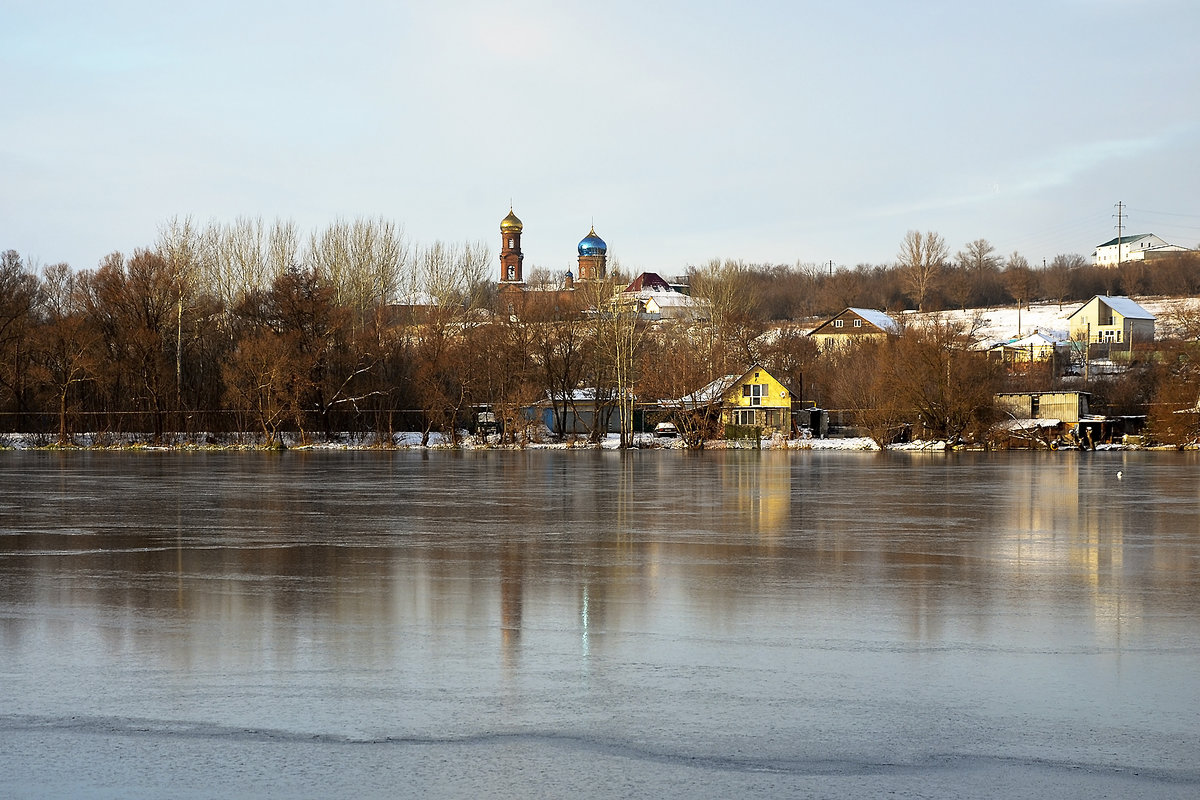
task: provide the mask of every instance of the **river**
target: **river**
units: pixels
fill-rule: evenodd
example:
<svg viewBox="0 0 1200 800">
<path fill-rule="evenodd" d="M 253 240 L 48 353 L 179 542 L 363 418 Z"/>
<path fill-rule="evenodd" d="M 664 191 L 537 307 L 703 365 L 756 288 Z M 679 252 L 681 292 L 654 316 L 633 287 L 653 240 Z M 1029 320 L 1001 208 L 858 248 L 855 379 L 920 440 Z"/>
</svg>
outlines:
<svg viewBox="0 0 1200 800">
<path fill-rule="evenodd" d="M 1149 452 L 943 454 L 753 451 L 322 452 L 231 453 L 0 452 L 0 796 L 20 798 L 443 797 L 698 797 L 1193 798 L 1200 795 L 1200 463 L 1196 454 Z"/>
</svg>

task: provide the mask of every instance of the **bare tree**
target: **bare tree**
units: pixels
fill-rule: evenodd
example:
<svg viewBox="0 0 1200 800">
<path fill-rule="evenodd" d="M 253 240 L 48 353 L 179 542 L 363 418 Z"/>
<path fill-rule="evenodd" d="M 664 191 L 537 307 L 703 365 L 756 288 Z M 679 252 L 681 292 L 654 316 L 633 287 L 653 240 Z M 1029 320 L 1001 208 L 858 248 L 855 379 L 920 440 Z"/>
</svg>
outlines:
<svg viewBox="0 0 1200 800">
<path fill-rule="evenodd" d="M 52 395 L 58 415 L 58 444 L 68 444 L 71 440 L 69 414 L 79 388 L 93 380 L 101 358 L 97 348 L 98 337 L 95 328 L 87 323 L 79 301 L 78 276 L 66 263 L 59 263 L 44 269 L 39 304 L 42 318 L 34 346 L 35 371 L 39 382 Z"/>
<path fill-rule="evenodd" d="M 410 291 L 424 290 L 444 303 L 451 303 L 464 307 L 478 307 L 485 298 L 483 286 L 491 258 L 490 250 L 484 243 L 467 241 L 461 244 L 450 244 L 436 240 L 432 245 L 419 249 L 416 258 L 416 269 L 412 276 Z"/>
<path fill-rule="evenodd" d="M 993 398 L 999 375 L 998 366 L 972 347 L 973 341 L 965 325 L 943 322 L 936 322 L 920 328 L 912 328 L 893 342 L 892 359 L 885 370 L 892 391 L 916 416 L 928 433 L 955 443 L 967 434 L 980 438 L 993 418 Z"/>
<path fill-rule="evenodd" d="M 311 236 L 307 262 L 322 275 L 335 290 L 335 303 L 348 309 L 354 326 L 360 325 L 370 318 L 372 310 L 394 302 L 404 283 L 409 260 L 409 247 L 402 231 L 392 223 L 382 219 L 375 220 L 359 218 L 351 221 L 338 220 Z"/>
<path fill-rule="evenodd" d="M 1002 261 L 1001 257 L 997 255 L 995 247 L 985 239 L 981 238 L 966 244 L 963 249 L 956 254 L 956 260 L 961 267 L 976 273 L 982 273 L 998 270 Z"/>
<path fill-rule="evenodd" d="M 1055 256 L 1043 273 L 1042 280 L 1045 288 L 1049 295 L 1057 300 L 1059 308 L 1063 306 L 1064 299 L 1070 294 L 1073 280 L 1073 274 L 1085 265 L 1083 257 L 1076 255 L 1060 254 Z"/>
<path fill-rule="evenodd" d="M 27 270 L 23 260 L 16 250 L 8 250 L 0 254 L 0 388 L 11 398 L 13 410 L 21 411 L 25 403 L 25 379 L 29 358 L 29 341 L 28 333 L 33 320 L 32 315 L 38 292 L 38 282 L 35 274 Z"/>
<path fill-rule="evenodd" d="M 892 378 L 893 341 L 862 340 L 832 353 L 825 359 L 831 362 L 830 397 L 840 407 L 853 413 L 857 422 L 881 449 L 886 449 L 904 428 L 906 420 L 911 418 L 909 410 L 895 390 Z"/>
<path fill-rule="evenodd" d="M 925 303 L 947 260 L 948 250 L 941 236 L 933 232 L 922 233 L 916 230 L 909 230 L 904 238 L 897 259 L 903 283 L 907 294 L 917 305 L 919 311 L 923 311 Z"/>
<path fill-rule="evenodd" d="M 704 302 L 708 313 L 707 326 L 703 329 L 709 339 L 705 346 L 717 374 L 725 374 L 746 367 L 753 358 L 752 348 L 754 340 L 761 335 L 765 327 L 758 313 L 759 301 L 749 267 L 744 262 L 729 260 L 713 260 L 689 276 L 692 296 Z"/>
<path fill-rule="evenodd" d="M 1003 280 L 1007 290 L 1017 302 L 1018 306 L 1029 301 L 1036 285 L 1037 276 L 1030 267 L 1026 259 L 1015 251 L 1010 257 L 1003 273 Z"/>
</svg>

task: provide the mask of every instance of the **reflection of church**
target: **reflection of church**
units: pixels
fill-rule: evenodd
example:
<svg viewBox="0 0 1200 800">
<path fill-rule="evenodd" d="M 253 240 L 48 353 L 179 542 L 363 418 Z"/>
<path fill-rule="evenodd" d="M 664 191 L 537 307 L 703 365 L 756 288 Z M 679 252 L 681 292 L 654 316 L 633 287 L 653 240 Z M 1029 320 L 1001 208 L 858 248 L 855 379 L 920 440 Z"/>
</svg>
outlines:
<svg viewBox="0 0 1200 800">
<path fill-rule="evenodd" d="M 523 224 L 510 207 L 510 213 L 501 221 L 500 278 L 501 288 L 525 289 L 521 243 Z M 568 270 L 563 286 L 567 289 L 573 288 L 575 280 L 583 282 L 602 280 L 607 277 L 607 244 L 594 232 L 594 225 L 577 246 L 578 257 L 577 276 Z"/>
</svg>

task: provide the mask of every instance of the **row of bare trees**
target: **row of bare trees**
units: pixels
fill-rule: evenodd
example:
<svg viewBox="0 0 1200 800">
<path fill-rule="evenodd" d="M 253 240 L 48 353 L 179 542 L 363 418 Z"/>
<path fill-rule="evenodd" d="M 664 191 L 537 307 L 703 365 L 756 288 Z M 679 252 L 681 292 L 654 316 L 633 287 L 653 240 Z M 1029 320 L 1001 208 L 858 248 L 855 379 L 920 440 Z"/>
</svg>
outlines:
<svg viewBox="0 0 1200 800">
<path fill-rule="evenodd" d="M 506 437 L 515 441 L 529 425 L 523 410 L 548 396 L 561 407 L 577 401 L 576 388 L 587 385 L 601 408 L 591 434 L 599 438 L 610 415 L 619 420 L 627 442 L 634 432 L 633 404 L 646 326 L 634 309 L 614 306 L 599 314 L 620 283 L 589 284 L 574 292 L 532 292 L 503 297 L 482 276 L 491 259 L 485 246 L 435 244 L 402 258 L 388 229 L 368 222 L 333 226 L 312 239 L 303 266 L 252 248 L 228 247 L 240 253 L 237 264 L 202 243 L 223 238 L 171 223 L 156 248 L 107 256 L 97 269 L 76 271 L 61 263 L 34 272 L 13 250 L 3 254 L 0 275 L 0 428 L 41 432 L 68 443 L 78 431 L 149 432 L 158 440 L 172 436 L 252 432 L 258 440 L 278 442 L 285 431 L 329 436 L 348 431 L 386 436 L 396 431 L 443 432 L 454 438 L 484 406 L 498 417 Z M 238 231 L 217 230 L 237 245 L 288 240 L 290 228 L 239 223 Z M 406 269 L 423 277 L 405 287 L 394 279 Z M 424 289 L 395 296 L 399 288 Z"/>
<path fill-rule="evenodd" d="M 368 220 L 336 223 L 302 241 L 292 224 L 247 220 L 200 229 L 187 220 L 171 220 L 153 249 L 107 256 L 95 270 L 75 271 L 60 263 L 35 271 L 12 250 L 0 255 L 0 428 L 44 432 L 65 442 L 81 431 L 147 431 L 157 436 L 253 431 L 258 439 L 278 441 L 284 431 L 331 436 L 346 430 L 385 437 L 398 430 L 441 431 L 453 438 L 486 406 L 511 442 L 528 430 L 522 410 L 549 397 L 560 429 L 583 388 L 594 413 L 591 438 L 600 437 L 610 417 L 618 420 L 627 444 L 646 399 L 682 400 L 713 381 L 759 363 L 792 389 L 793 398 L 827 408 L 849 410 L 881 440 L 900 424 L 915 424 L 930 436 L 967 439 L 987 425 L 990 393 L 1013 383 L 971 347 L 968 332 L 937 325 L 891 340 L 820 354 L 801 326 L 769 322 L 780 302 L 804 289 L 809 306 L 839 278 L 814 271 L 766 269 L 736 261 L 713 261 L 690 274 L 692 296 L 703 300 L 703 318 L 684 323 L 648 323 L 631 307 L 610 303 L 624 276 L 563 291 L 501 293 L 485 278 L 491 258 L 485 246 L 471 243 L 413 248 L 390 224 Z M 1014 254 L 1004 265 L 982 239 L 958 254 L 957 261 L 920 279 L 927 307 L 950 292 L 949 272 L 960 269 L 976 292 L 990 282 L 1023 300 L 1045 295 L 1052 270 L 1033 270 Z M 1146 358 L 1156 388 L 1139 394 L 1142 409 L 1164 397 L 1186 396 L 1194 386 L 1185 341 L 1172 361 Z M 906 285 L 902 266 L 856 272 L 863 287 L 888 285 L 903 294 Z M 913 241 L 914 258 L 935 264 L 944 248 L 934 234 Z M 684 419 L 684 434 L 695 444 L 711 433 L 700 418 L 692 429 Z M 1060 271 L 1082 282 L 1092 268 L 1063 261 Z M 840 295 L 834 307 L 889 304 Z M 1054 375 L 1026 389 L 1052 389 Z M 1182 261 L 1181 274 L 1190 279 L 1190 262 Z M 1137 394 L 1114 386 L 1114 396 Z"/>
<path fill-rule="evenodd" d="M 1044 263 L 1032 264 L 1018 252 L 1003 257 L 985 238 L 970 242 L 952 256 L 944 240 L 935 232 L 909 231 L 902 243 L 895 263 L 835 269 L 811 264 L 777 265 L 735 263 L 758 288 L 759 304 L 752 312 L 764 320 L 799 320 L 831 315 L 851 305 L 894 311 L 905 309 L 938 310 L 954 308 L 992 307 L 1014 303 L 1047 302 L 1067 303 L 1082 302 L 1097 294 L 1182 296 L 1200 294 L 1200 260 L 1190 253 L 1171 254 L 1150 262 L 1131 260 L 1117 269 L 1092 266 L 1082 254 L 1061 254 Z"/>
</svg>

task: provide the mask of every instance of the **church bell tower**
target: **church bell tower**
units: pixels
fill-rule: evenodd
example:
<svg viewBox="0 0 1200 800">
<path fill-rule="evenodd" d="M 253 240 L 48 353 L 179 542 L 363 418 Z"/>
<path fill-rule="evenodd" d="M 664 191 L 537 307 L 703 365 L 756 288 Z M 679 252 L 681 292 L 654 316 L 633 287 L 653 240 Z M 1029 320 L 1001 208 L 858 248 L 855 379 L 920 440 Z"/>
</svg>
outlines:
<svg viewBox="0 0 1200 800">
<path fill-rule="evenodd" d="M 578 244 L 578 276 L 580 281 L 588 281 L 603 280 L 606 276 L 606 262 L 607 244 L 595 233 L 593 225 L 586 237 Z"/>
<path fill-rule="evenodd" d="M 523 283 L 523 256 L 520 243 L 523 226 L 522 222 L 513 212 L 510 205 L 510 213 L 502 220 L 500 227 L 502 238 L 500 253 L 500 283 Z"/>
</svg>

